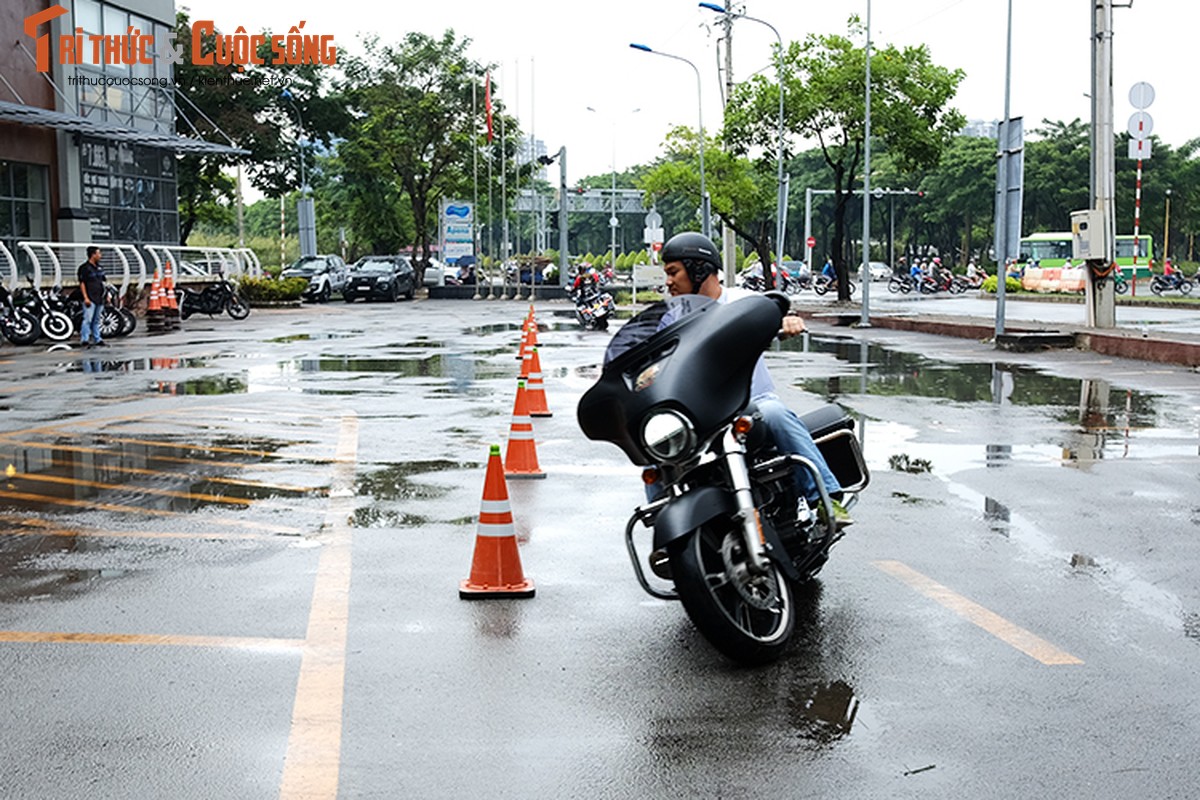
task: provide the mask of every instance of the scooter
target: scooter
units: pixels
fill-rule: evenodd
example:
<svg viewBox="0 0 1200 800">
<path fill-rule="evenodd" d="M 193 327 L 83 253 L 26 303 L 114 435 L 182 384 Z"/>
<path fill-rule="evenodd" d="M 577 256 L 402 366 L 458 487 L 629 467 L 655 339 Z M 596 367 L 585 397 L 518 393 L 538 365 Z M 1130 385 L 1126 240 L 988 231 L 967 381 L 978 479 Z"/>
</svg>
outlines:
<svg viewBox="0 0 1200 800">
<path fill-rule="evenodd" d="M 774 290 L 721 305 L 700 295 L 681 295 L 653 305 L 627 323 L 612 337 L 599 380 L 582 396 L 577 409 L 578 424 L 589 439 L 617 444 L 634 464 L 644 467 L 643 480 L 656 497 L 635 509 L 625 528 L 625 542 L 637 580 L 649 595 L 679 601 L 697 629 L 722 654 L 742 664 L 764 664 L 781 657 L 794 633 L 801 596 L 815 590 L 813 581 L 841 536 L 830 497 L 816 464 L 802 456 L 778 453 L 750 398 L 750 386 L 758 359 L 775 338 L 791 300 Z M 850 417 L 832 403 L 801 416 L 842 488 L 844 504 L 851 505 L 870 480 Z M 813 512 L 795 491 L 794 469 L 808 470 L 814 477 L 824 514 Z M 650 544 L 637 545 L 638 526 L 650 532 Z M 653 583 L 643 564 L 647 550 Z"/>
<path fill-rule="evenodd" d="M 239 320 L 245 319 L 250 314 L 250 306 L 240 295 L 232 284 L 225 278 L 223 273 L 218 273 L 218 280 L 198 292 L 190 288 L 181 286 L 176 288 L 176 296 L 181 318 L 185 320 L 197 313 L 207 314 L 211 317 L 224 312 L 234 319 Z"/>
<path fill-rule="evenodd" d="M 1185 277 L 1181 271 L 1176 270 L 1169 275 L 1153 275 L 1150 287 L 1152 292 L 1157 295 L 1161 295 L 1164 291 L 1178 290 L 1181 294 L 1186 295 L 1190 293 L 1193 287 L 1193 281 Z"/>
</svg>

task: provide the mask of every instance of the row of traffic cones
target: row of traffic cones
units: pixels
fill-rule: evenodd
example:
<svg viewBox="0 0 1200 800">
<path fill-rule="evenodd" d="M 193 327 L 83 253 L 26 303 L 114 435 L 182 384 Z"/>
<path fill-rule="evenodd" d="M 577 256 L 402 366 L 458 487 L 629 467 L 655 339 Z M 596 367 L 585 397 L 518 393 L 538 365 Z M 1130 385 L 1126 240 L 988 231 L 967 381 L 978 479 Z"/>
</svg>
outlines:
<svg viewBox="0 0 1200 800">
<path fill-rule="evenodd" d="M 163 333 L 180 329 L 180 314 L 169 266 L 164 272 L 164 278 L 160 279 L 160 273 L 156 268 L 151 285 L 146 314 L 147 330 L 151 333 Z"/>
<path fill-rule="evenodd" d="M 522 368 L 514 404 L 513 416 L 505 458 L 501 463 L 499 445 L 491 446 L 488 462 L 470 577 L 461 582 L 459 593 L 462 599 L 501 598 L 530 598 L 536 594 L 533 581 L 525 576 L 521 566 L 505 478 L 546 478 L 546 473 L 539 467 L 531 417 L 552 417 L 546 401 L 536 337 L 537 326 L 532 305 L 522 327 L 523 333 L 518 357 L 522 359 Z"/>
</svg>

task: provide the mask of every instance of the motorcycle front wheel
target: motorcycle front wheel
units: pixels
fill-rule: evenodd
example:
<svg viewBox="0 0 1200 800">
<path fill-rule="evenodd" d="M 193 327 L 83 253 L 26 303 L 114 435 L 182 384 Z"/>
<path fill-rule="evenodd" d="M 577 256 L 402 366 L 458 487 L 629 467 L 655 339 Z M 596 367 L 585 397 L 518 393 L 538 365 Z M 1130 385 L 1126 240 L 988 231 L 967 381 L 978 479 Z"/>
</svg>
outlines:
<svg viewBox="0 0 1200 800">
<path fill-rule="evenodd" d="M 1189 280 L 1184 280 L 1180 282 L 1178 287 L 1180 292 L 1185 295 L 1189 294 L 1193 287 L 1193 283 Z"/>
<path fill-rule="evenodd" d="M 229 297 L 226 304 L 226 310 L 230 317 L 236 320 L 242 320 L 248 317 L 250 313 L 250 308 L 248 304 L 237 292 L 233 292 Z"/>
<path fill-rule="evenodd" d="M 40 320 L 40 326 L 43 334 L 48 338 L 55 341 L 64 341 L 70 338 L 75 331 L 75 325 L 69 316 L 59 311 L 47 311 Z"/>
<path fill-rule="evenodd" d="M 773 563 L 763 575 L 754 575 L 748 567 L 740 531 L 728 526 L 707 525 L 672 543 L 669 549 L 670 568 L 678 595 L 690 619 L 703 636 L 720 652 L 734 661 L 747 665 L 758 665 L 772 662 L 781 656 L 795 629 L 796 612 L 791 586 Z"/>
<path fill-rule="evenodd" d="M 21 310 L 17 310 L 0 318 L 0 332 L 11 342 L 16 345 L 31 345 L 37 340 L 41 333 L 37 318 Z"/>
</svg>

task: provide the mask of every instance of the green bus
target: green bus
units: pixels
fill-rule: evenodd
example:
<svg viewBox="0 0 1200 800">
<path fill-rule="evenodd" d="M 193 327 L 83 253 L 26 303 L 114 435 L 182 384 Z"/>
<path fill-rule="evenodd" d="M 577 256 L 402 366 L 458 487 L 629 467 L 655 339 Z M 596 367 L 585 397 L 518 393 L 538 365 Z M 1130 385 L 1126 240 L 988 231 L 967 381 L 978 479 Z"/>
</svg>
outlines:
<svg viewBox="0 0 1200 800">
<path fill-rule="evenodd" d="M 1019 240 L 1019 260 L 1026 263 L 1037 260 L 1042 268 L 1062 267 L 1072 254 L 1072 236 L 1070 232 L 1043 232 L 1029 234 Z M 1116 261 L 1126 276 L 1132 276 L 1134 263 L 1134 237 L 1130 235 L 1116 235 Z M 1148 277 L 1150 255 L 1153 251 L 1153 238 L 1149 235 L 1139 235 L 1137 243 L 1137 273 L 1139 277 Z"/>
</svg>

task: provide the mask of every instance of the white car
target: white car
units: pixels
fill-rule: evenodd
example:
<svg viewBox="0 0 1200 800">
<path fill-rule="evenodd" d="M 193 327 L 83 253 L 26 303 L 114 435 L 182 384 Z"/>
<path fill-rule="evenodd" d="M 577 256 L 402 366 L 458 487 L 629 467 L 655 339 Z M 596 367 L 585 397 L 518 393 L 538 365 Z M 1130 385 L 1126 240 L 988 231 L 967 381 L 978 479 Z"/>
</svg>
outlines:
<svg viewBox="0 0 1200 800">
<path fill-rule="evenodd" d="M 427 287 L 440 286 L 444 285 L 446 273 L 446 268 L 444 264 L 438 260 L 431 258 L 424 272 L 423 285 Z"/>
<path fill-rule="evenodd" d="M 302 296 L 306 300 L 321 302 L 328 302 L 333 293 L 342 294 L 350 279 L 349 269 L 339 255 L 317 255 L 302 257 L 281 272 L 281 278 L 302 277 L 308 280 L 308 284 Z"/>
<path fill-rule="evenodd" d="M 871 281 L 887 281 L 893 276 L 893 269 L 885 263 L 876 261 L 869 262 L 870 277 Z M 860 283 L 863 281 L 863 269 L 861 263 L 858 272 L 858 279 Z"/>
</svg>

